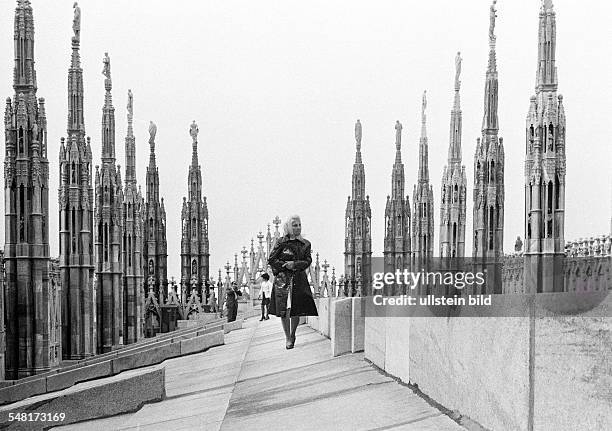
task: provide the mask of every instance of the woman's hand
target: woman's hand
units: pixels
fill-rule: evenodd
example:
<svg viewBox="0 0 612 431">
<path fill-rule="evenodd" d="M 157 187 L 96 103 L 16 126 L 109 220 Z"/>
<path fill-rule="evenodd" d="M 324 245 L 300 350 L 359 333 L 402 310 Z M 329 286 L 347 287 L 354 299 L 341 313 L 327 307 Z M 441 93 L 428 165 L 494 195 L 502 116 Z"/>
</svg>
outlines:
<svg viewBox="0 0 612 431">
<path fill-rule="evenodd" d="M 288 261 L 283 264 L 283 267 L 288 268 L 286 269 L 293 270 L 295 267 L 295 262 L 293 261 Z"/>
</svg>

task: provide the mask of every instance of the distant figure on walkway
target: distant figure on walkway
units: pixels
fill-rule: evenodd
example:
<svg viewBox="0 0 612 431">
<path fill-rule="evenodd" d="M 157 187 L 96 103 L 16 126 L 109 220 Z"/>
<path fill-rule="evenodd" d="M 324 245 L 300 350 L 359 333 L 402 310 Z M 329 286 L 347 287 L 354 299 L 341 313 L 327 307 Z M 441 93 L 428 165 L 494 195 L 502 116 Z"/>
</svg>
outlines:
<svg viewBox="0 0 612 431">
<path fill-rule="evenodd" d="M 238 302 L 237 297 L 242 296 L 242 292 L 240 291 L 236 282 L 235 281 L 231 283 L 231 286 L 227 288 L 226 293 L 227 315 L 227 321 L 231 322 L 236 320 L 238 306 Z"/>
<path fill-rule="evenodd" d="M 261 299 L 261 311 L 262 313 L 260 321 L 267 320 L 269 319 L 268 313 L 269 311 L 269 307 L 271 295 L 272 283 L 270 282 L 270 278 L 269 274 L 265 273 L 260 276 L 263 280 L 260 285 L 260 290 L 259 299 Z"/>
<path fill-rule="evenodd" d="M 217 313 L 218 309 L 217 304 L 217 300 L 214 287 L 211 287 L 210 292 L 209 298 L 208 300 L 209 310 L 212 314 L 212 312 Z"/>
<path fill-rule="evenodd" d="M 311 251 L 311 243 L 301 236 L 301 221 L 299 216 L 295 215 L 288 218 L 283 225 L 284 236 L 279 239 L 270 254 L 268 262 L 272 269 L 275 279 L 272 289 L 269 313 L 280 317 L 286 337 L 286 349 L 293 349 L 295 342 L 295 334 L 299 321 L 299 316 L 319 316 L 317 311 L 305 270 L 309 268 L 312 262 Z"/>
</svg>

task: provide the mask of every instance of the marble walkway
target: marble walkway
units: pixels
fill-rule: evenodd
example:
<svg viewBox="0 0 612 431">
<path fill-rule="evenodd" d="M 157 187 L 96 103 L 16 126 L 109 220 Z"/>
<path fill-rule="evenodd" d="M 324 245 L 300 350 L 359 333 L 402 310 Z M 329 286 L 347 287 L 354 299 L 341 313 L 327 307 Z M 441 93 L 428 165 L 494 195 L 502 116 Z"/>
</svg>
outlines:
<svg viewBox="0 0 612 431">
<path fill-rule="evenodd" d="M 331 358 L 330 341 L 305 325 L 298 327 L 296 346 L 293 350 L 286 350 L 279 318 L 273 317 L 260 323 L 256 318 L 246 319 L 242 329 L 226 333 L 225 344 L 202 353 L 165 361 L 167 397 L 163 402 L 146 405 L 134 413 L 56 428 L 54 430 L 104 431 L 115 430 L 288 430 L 414 430 L 431 431 L 464 430 L 461 426 L 418 396 L 409 388 L 382 374 L 362 358 L 364 354 L 352 354 Z"/>
</svg>

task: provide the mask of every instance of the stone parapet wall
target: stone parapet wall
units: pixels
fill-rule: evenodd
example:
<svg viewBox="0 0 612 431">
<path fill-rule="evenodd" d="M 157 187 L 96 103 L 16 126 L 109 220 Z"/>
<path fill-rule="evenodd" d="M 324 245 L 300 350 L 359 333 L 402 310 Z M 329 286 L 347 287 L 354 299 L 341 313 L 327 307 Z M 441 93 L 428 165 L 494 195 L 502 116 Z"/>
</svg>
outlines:
<svg viewBox="0 0 612 431">
<path fill-rule="evenodd" d="M 601 248 L 595 247 L 588 249 L 583 249 L 581 253 L 576 252 L 566 256 L 563 263 L 564 283 L 564 292 L 582 291 L 587 292 L 595 291 L 612 290 L 612 256 L 601 254 Z M 502 293 L 524 293 L 524 258 L 522 254 L 503 256 L 502 279 Z M 593 253 L 595 249 L 599 250 L 598 254 Z"/>
<path fill-rule="evenodd" d="M 470 418 L 488 429 L 519 430 L 578 430 L 612 429 L 612 400 L 609 396 L 612 371 L 612 317 L 601 317 L 612 315 L 612 296 L 601 295 L 592 303 L 590 311 L 580 311 L 577 307 L 585 307 L 572 292 L 549 294 L 526 295 L 524 317 L 417 317 L 365 317 L 365 357 L 378 367 L 407 383 L 414 385 L 427 396 L 448 409 Z M 559 314 L 552 311 L 551 304 L 556 304 Z"/>
</svg>

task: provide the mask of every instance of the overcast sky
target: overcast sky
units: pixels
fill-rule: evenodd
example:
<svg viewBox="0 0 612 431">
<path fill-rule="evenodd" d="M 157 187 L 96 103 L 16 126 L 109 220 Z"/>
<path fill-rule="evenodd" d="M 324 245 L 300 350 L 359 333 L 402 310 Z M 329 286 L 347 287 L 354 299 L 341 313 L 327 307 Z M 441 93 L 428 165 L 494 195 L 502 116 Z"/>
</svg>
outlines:
<svg viewBox="0 0 612 431">
<path fill-rule="evenodd" d="M 180 214 L 191 156 L 190 122 L 195 119 L 199 126 L 199 156 L 210 217 L 211 272 L 215 275 L 220 267 L 262 230 L 277 215 L 301 214 L 304 236 L 312 241 L 314 250 L 343 273 L 344 215 L 355 151 L 354 122 L 359 118 L 363 126 L 362 154 L 373 214 L 372 229 L 374 255 L 382 255 L 386 195 L 390 193 L 396 119 L 403 124 L 402 155 L 406 171 L 406 190 L 411 197 L 417 171 L 422 90 L 428 91 L 429 168 L 435 196 L 435 254 L 439 242 L 440 182 L 447 155 L 456 51 L 462 52 L 463 159 L 468 177 L 467 254 L 471 254 L 473 159 L 483 113 L 484 78 L 488 53 L 489 0 L 379 1 L 280 0 L 274 1 L 84 1 L 79 2 L 82 10 L 81 55 L 84 72 L 86 133 L 91 137 L 95 164 L 101 164 L 101 120 L 104 91 L 101 61 L 106 50 L 111 57 L 114 105 L 116 110 L 116 155 L 124 176 L 127 89 L 133 89 L 138 182 L 143 186 L 148 158 L 148 120 L 157 123 L 157 154 L 161 191 L 167 211 L 168 275 L 180 279 Z M 611 2 L 599 1 L 583 6 L 574 0 L 556 0 L 558 77 L 567 117 L 566 240 L 609 233 L 611 212 L 612 152 L 610 143 L 612 48 L 609 20 L 612 10 Z M 523 237 L 524 198 L 523 171 L 526 114 L 535 83 L 539 0 L 498 1 L 497 54 L 500 85 L 499 121 L 506 152 L 505 251 L 512 251 L 517 234 Z M 73 11 L 72 0 L 33 1 L 35 24 L 35 55 L 39 96 L 46 99 L 50 166 L 50 223 L 51 255 L 58 255 L 58 154 L 60 138 L 66 135 L 67 73 L 70 61 Z M 0 0 L 0 95 L 12 97 L 14 0 Z"/>
</svg>

